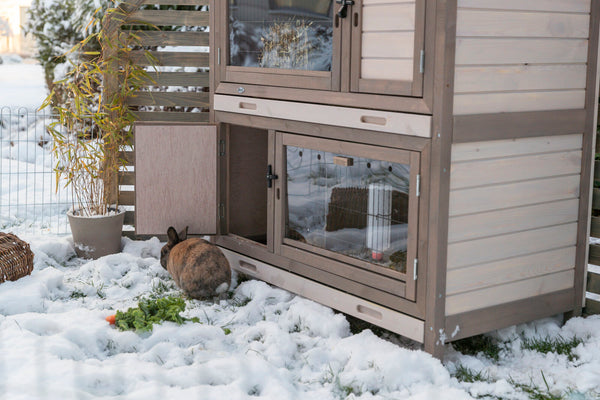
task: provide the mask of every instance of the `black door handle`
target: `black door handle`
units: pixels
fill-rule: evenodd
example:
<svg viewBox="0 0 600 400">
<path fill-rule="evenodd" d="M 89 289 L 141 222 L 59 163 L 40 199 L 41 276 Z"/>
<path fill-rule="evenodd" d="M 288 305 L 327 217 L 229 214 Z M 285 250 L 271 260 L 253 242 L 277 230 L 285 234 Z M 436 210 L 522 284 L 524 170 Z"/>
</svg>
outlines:
<svg viewBox="0 0 600 400">
<path fill-rule="evenodd" d="M 354 0 L 336 0 L 336 3 L 341 5 L 340 9 L 338 10 L 336 14 L 341 18 L 346 18 L 347 16 L 347 7 L 355 4 Z"/>
<path fill-rule="evenodd" d="M 278 177 L 276 174 L 273 174 L 272 167 L 271 165 L 268 165 L 267 169 L 267 173 L 266 177 L 267 181 L 267 186 L 268 188 L 272 188 L 272 181 L 279 178 Z"/>
</svg>

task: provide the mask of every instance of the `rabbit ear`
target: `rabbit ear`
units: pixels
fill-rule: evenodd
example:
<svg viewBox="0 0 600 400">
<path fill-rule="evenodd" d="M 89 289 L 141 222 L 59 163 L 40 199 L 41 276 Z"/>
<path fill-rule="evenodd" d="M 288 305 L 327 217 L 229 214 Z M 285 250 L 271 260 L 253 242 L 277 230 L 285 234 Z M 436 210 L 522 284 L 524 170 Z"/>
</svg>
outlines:
<svg viewBox="0 0 600 400">
<path fill-rule="evenodd" d="M 185 228 L 185 229 L 180 232 L 178 236 L 179 236 L 179 241 L 183 241 L 187 239 L 188 227 L 187 225 Z"/>
<path fill-rule="evenodd" d="M 174 227 L 169 227 L 167 233 L 168 240 L 167 245 L 170 247 L 174 246 L 176 244 L 180 241 L 180 239 Z"/>
</svg>

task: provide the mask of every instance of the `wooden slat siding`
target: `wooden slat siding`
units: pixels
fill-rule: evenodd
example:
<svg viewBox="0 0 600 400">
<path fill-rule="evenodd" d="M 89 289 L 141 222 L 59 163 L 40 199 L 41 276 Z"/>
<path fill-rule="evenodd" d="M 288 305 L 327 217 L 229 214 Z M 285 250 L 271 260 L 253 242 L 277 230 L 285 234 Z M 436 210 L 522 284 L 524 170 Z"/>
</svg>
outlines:
<svg viewBox="0 0 600 400">
<path fill-rule="evenodd" d="M 579 197 L 579 175 L 570 175 L 522 182 L 452 191 L 450 195 L 450 216 L 469 214 L 490 211 L 505 208 L 524 206 L 546 201 L 554 201 L 575 198 Z"/>
<path fill-rule="evenodd" d="M 121 172 L 119 173 L 118 182 L 119 185 L 135 185 L 135 173 L 131 171 L 127 171 L 125 172 Z"/>
<path fill-rule="evenodd" d="M 537 11 L 586 13 L 590 13 L 590 0 L 529 0 L 525 1 L 521 0 L 504 0 L 500 2 L 497 0 L 459 0 L 458 3 L 460 8 L 491 9 L 506 10 Z"/>
<path fill-rule="evenodd" d="M 534 111 L 550 110 L 583 109 L 585 105 L 585 90 L 563 90 L 559 91 L 517 92 L 483 93 L 457 94 L 454 101 L 454 108 L 456 115 L 492 113 L 496 111 L 505 112 Z"/>
<path fill-rule="evenodd" d="M 588 297 L 587 299 L 586 297 L 585 309 L 585 313 L 589 315 L 598 314 L 600 314 L 600 301 L 595 300 Z"/>
<path fill-rule="evenodd" d="M 364 79 L 388 79 L 402 81 L 413 81 L 414 55 L 415 21 L 416 2 L 412 1 L 389 0 L 384 2 L 363 1 L 362 14 L 361 57 L 360 77 Z"/>
<path fill-rule="evenodd" d="M 512 140 L 520 140 L 524 138 L 532 138 L 542 136 L 561 136 L 569 134 L 582 133 L 585 129 L 585 110 L 554 110 L 552 111 L 534 111 L 510 113 L 501 113 L 460 115 L 454 116 L 453 143 L 469 143 L 487 141 Z"/>
<path fill-rule="evenodd" d="M 451 316 L 446 319 L 445 332 L 451 335 L 447 340 L 456 340 L 497 329 L 500 326 L 505 327 L 559 314 L 569 310 L 572 306 L 573 288 L 561 291 L 515 301 Z"/>
<path fill-rule="evenodd" d="M 549 226 L 577 222 L 578 198 L 537 204 L 529 206 L 512 208 L 475 214 L 451 217 L 449 221 L 449 236 L 448 240 L 450 244 L 463 241 L 472 240 L 485 237 L 501 235 L 514 232 L 536 229 Z"/>
<path fill-rule="evenodd" d="M 574 270 L 569 270 L 541 276 L 521 281 L 511 283 L 449 296 L 446 298 L 446 315 L 453 315 L 502 304 L 527 298 L 568 289 L 573 287 Z"/>
<path fill-rule="evenodd" d="M 134 33 L 138 39 L 137 43 L 142 46 L 209 46 L 209 32 L 200 32 L 188 31 L 184 32 L 172 31 L 138 31 Z M 123 33 L 124 35 L 128 35 L 128 33 Z"/>
<path fill-rule="evenodd" d="M 469 65 L 484 65 L 495 66 L 505 64 L 538 64 L 547 63 L 562 64 L 585 63 L 587 59 L 587 40 L 583 39 L 571 39 L 573 40 L 535 38 L 531 39 L 515 38 L 457 38 L 456 66 Z"/>
<path fill-rule="evenodd" d="M 457 17 L 457 36 L 462 37 L 532 37 L 555 38 L 580 38 L 587 39 L 589 34 L 589 15 L 585 14 L 531 12 L 487 10 L 459 9 Z"/>
<path fill-rule="evenodd" d="M 209 112 L 167 112 L 153 111 L 151 112 L 136 112 L 139 121 L 150 122 L 148 121 L 159 122 L 203 122 L 207 123 L 209 120 Z"/>
<path fill-rule="evenodd" d="M 580 174 L 582 153 L 580 149 L 574 151 L 513 157 L 465 162 L 456 162 L 452 164 L 451 190 L 461 189 L 486 185 L 491 185 L 512 182 L 516 180 L 528 180 L 552 176 L 576 174 Z"/>
<path fill-rule="evenodd" d="M 459 0 L 458 5 L 454 111 L 455 115 L 554 110 L 583 110 L 585 106 L 585 86 L 591 0 L 580 0 L 576 3 L 568 2 L 560 4 L 556 1 L 544 0 L 522 2 L 495 0 L 486 0 L 481 3 L 470 0 Z"/>
<path fill-rule="evenodd" d="M 197 67 L 208 67 L 209 61 L 209 53 L 191 52 L 178 52 L 152 51 L 148 52 L 155 60 L 148 60 L 144 51 L 131 51 L 130 56 L 131 60 L 135 63 L 142 66 L 150 66 L 154 65 L 159 66 Z"/>
<path fill-rule="evenodd" d="M 594 271 L 588 270 L 587 281 L 587 286 L 586 284 L 587 291 L 592 293 L 599 294 L 600 294 L 600 273 L 596 271 Z"/>
<path fill-rule="evenodd" d="M 582 134 L 574 134 L 572 135 L 559 135 L 550 137 L 538 138 L 540 137 L 490 141 L 482 142 L 474 142 L 453 144 L 452 149 L 452 162 L 455 163 L 467 161 L 481 160 L 504 157 L 514 157 L 523 155 L 575 150 L 582 148 Z"/>
<path fill-rule="evenodd" d="M 557 272 L 574 269 L 576 246 L 546 251 L 525 256 L 519 257 L 448 271 L 448 283 L 447 292 L 448 296 L 470 291 L 523 280 Z"/>
<path fill-rule="evenodd" d="M 525 255 L 557 248 L 561 248 L 576 245 L 577 223 L 560 225 L 491 237 L 449 244 L 448 249 L 448 260 L 447 265 L 449 270 L 491 262 L 498 260 Z"/>
<path fill-rule="evenodd" d="M 148 72 L 149 78 L 145 80 L 146 84 L 150 86 L 184 86 L 209 87 L 209 72 Z"/>
<path fill-rule="evenodd" d="M 127 211 L 125 212 L 124 225 L 133 225 L 135 222 L 135 212 L 133 211 Z"/>
<path fill-rule="evenodd" d="M 160 26 L 207 26 L 209 21 L 209 13 L 204 11 L 187 11 L 165 10 L 138 10 L 131 15 L 126 22 L 133 24 L 139 21 Z"/>
<path fill-rule="evenodd" d="M 119 156 L 121 160 L 123 160 L 126 165 L 134 165 L 135 161 L 135 155 L 133 151 L 122 151 Z"/>
<path fill-rule="evenodd" d="M 455 83 L 455 93 L 465 93 L 483 91 L 487 92 L 494 91 L 516 91 L 579 89 L 585 89 L 586 81 L 586 64 L 581 64 L 563 65 L 519 65 L 497 66 L 458 66 L 456 70 Z"/>
<path fill-rule="evenodd" d="M 589 255 L 588 260 L 590 264 L 599 265 L 600 265 L 600 244 L 591 244 L 589 247 Z"/>
<path fill-rule="evenodd" d="M 592 209 L 595 210 L 600 210 L 600 190 L 599 188 L 595 188 L 593 189 L 592 198 Z"/>
<path fill-rule="evenodd" d="M 209 97 L 208 93 L 202 92 L 139 92 L 133 97 L 128 100 L 128 104 L 132 106 L 155 106 L 159 105 L 164 106 L 179 106 L 202 107 L 209 107 Z"/>
<path fill-rule="evenodd" d="M 119 204 L 125 206 L 131 206 L 135 205 L 135 191 L 120 191 L 119 194 Z"/>
<path fill-rule="evenodd" d="M 600 236 L 600 217 L 596 217 L 592 216 L 591 219 L 591 225 L 590 236 L 593 237 L 599 238 Z"/>
</svg>

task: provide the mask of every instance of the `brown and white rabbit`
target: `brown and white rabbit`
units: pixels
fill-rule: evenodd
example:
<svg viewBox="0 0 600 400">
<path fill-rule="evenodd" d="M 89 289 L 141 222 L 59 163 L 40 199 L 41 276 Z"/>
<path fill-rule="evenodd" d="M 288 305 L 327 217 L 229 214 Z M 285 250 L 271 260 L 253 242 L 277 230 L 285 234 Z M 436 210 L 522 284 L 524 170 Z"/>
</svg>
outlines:
<svg viewBox="0 0 600 400">
<path fill-rule="evenodd" d="M 227 259 L 217 246 L 203 239 L 197 238 L 187 238 L 188 226 L 178 234 L 173 227 L 169 227 L 167 232 L 168 242 L 161 250 L 161 264 L 171 275 L 177 285 L 189 296 L 196 299 L 205 299 L 221 295 L 229 288 L 231 277 L 231 270 Z"/>
</svg>

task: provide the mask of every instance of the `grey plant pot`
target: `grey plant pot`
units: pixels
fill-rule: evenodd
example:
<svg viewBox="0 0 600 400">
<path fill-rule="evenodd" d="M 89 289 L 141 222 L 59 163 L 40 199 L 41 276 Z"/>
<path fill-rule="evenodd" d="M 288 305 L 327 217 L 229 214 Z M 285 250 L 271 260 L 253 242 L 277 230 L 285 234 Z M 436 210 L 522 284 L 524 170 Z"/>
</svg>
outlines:
<svg viewBox="0 0 600 400">
<path fill-rule="evenodd" d="M 83 216 L 73 215 L 72 210 L 67 213 L 72 233 L 75 250 L 79 257 L 96 259 L 103 256 L 120 252 L 121 250 L 121 243 L 122 229 L 124 221 L 125 211 L 121 210 L 114 215 L 89 217 Z"/>
</svg>

